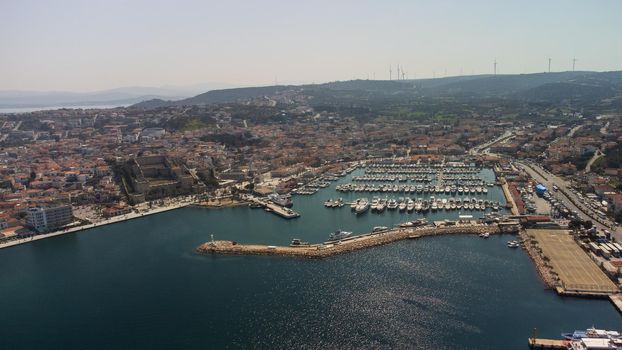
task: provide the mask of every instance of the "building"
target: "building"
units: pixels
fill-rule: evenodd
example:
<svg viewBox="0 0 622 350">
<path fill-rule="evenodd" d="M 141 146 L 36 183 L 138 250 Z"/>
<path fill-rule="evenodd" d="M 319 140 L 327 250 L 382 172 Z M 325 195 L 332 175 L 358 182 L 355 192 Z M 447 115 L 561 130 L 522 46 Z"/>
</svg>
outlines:
<svg viewBox="0 0 622 350">
<path fill-rule="evenodd" d="M 69 205 L 56 205 L 58 206 L 40 207 L 29 208 L 27 211 L 27 224 L 38 232 L 45 232 L 52 231 L 71 223 L 73 218 L 72 207 Z"/>
</svg>

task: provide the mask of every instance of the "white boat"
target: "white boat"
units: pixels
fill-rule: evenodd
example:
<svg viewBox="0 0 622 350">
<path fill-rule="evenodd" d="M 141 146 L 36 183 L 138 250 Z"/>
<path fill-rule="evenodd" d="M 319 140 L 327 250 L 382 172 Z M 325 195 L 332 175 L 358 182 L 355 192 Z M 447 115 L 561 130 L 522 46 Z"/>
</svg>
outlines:
<svg viewBox="0 0 622 350">
<path fill-rule="evenodd" d="M 329 241 L 341 240 L 348 237 L 352 235 L 352 232 L 337 230 L 329 235 Z"/>
<path fill-rule="evenodd" d="M 405 211 L 407 209 L 407 205 L 405 201 L 401 201 L 398 206 L 399 211 Z"/>
<path fill-rule="evenodd" d="M 398 204 L 396 200 L 394 199 L 390 199 L 387 204 L 387 209 L 392 210 L 394 210 L 398 208 Z"/>
<path fill-rule="evenodd" d="M 489 238 L 490 234 L 487 232 L 483 232 L 485 233 L 481 233 L 479 236 L 486 239 Z"/>
<path fill-rule="evenodd" d="M 410 212 L 412 212 L 414 209 L 415 204 L 413 200 L 412 199 L 408 199 L 407 207 L 407 211 Z"/>
<path fill-rule="evenodd" d="M 368 211 L 370 207 L 370 204 L 367 199 L 362 199 L 355 209 L 355 212 L 357 215 L 362 214 Z"/>
</svg>

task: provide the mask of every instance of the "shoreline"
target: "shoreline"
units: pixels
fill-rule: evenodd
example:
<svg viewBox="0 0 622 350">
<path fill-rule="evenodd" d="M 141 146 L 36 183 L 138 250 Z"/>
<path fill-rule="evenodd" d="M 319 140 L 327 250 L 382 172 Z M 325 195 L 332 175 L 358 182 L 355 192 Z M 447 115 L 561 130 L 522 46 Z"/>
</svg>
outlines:
<svg viewBox="0 0 622 350">
<path fill-rule="evenodd" d="M 531 243 L 531 237 L 527 234 L 526 230 L 520 230 L 519 236 L 524 244 L 524 249 L 527 254 L 532 262 L 540 278 L 544 284 L 547 289 L 555 290 L 559 285 L 557 279 L 553 273 L 552 269 L 548 267 L 541 254 L 537 250 L 536 246 Z"/>
<path fill-rule="evenodd" d="M 193 203 L 182 203 L 180 204 L 172 205 L 160 208 L 153 209 L 143 213 L 132 213 L 100 221 L 101 222 L 78 226 L 58 231 L 32 236 L 31 237 L 14 240 L 0 244 L 0 249 L 7 248 L 40 240 L 77 232 L 99 227 L 140 218 L 147 216 L 191 206 Z"/>
</svg>

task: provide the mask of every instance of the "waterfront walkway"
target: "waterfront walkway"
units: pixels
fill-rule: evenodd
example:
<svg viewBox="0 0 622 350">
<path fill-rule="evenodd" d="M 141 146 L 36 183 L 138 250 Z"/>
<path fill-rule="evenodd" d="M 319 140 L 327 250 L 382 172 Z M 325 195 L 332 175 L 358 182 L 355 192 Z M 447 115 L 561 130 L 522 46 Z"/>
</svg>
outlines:
<svg viewBox="0 0 622 350">
<path fill-rule="evenodd" d="M 380 232 L 358 235 L 336 242 L 327 242 L 320 244 L 292 246 L 246 245 L 230 241 L 215 241 L 204 243 L 196 249 L 200 253 L 251 255 L 275 255 L 314 258 L 321 258 L 363 249 L 375 246 L 382 245 L 400 240 L 428 236 L 454 234 L 474 234 L 487 233 L 492 234 L 501 233 L 497 225 L 470 224 L 447 227 L 432 228 L 428 227 L 414 228 L 397 228 Z"/>
<path fill-rule="evenodd" d="M 146 216 L 190 206 L 191 202 L 182 202 L 163 207 L 152 209 L 148 211 L 140 213 L 134 213 L 134 212 L 124 215 L 114 217 L 97 222 L 85 225 L 82 225 L 49 233 L 36 235 L 25 238 L 12 240 L 6 242 L 0 243 L 0 249 L 14 246 L 39 240 L 76 232 L 102 226 L 139 218 Z"/>
</svg>

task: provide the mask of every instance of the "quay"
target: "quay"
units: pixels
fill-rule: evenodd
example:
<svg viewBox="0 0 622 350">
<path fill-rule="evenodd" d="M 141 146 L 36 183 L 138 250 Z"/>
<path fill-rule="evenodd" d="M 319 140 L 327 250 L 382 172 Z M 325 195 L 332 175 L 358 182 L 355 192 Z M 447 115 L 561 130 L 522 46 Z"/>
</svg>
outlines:
<svg viewBox="0 0 622 350">
<path fill-rule="evenodd" d="M 560 340 L 549 339 L 535 338 L 529 338 L 528 340 L 530 349 L 568 349 L 568 341 Z"/>
<path fill-rule="evenodd" d="M 558 294 L 565 296 L 573 296 L 593 298 L 606 298 L 619 292 L 618 288 L 591 258 L 577 245 L 572 236 L 567 230 L 543 229 L 528 229 L 523 237 L 526 244 L 526 250 L 534 261 L 539 272 L 548 287 L 555 289 Z"/>
<path fill-rule="evenodd" d="M 249 196 L 248 199 L 251 203 L 257 204 L 264 208 L 266 211 L 271 212 L 282 217 L 286 219 L 291 219 L 295 218 L 300 217 L 300 214 L 288 208 L 280 206 L 270 201 L 264 200 L 251 196 Z"/>
<path fill-rule="evenodd" d="M 386 244 L 401 240 L 421 237 L 454 234 L 479 234 L 484 233 L 493 234 L 500 233 L 498 225 L 470 224 L 459 225 L 444 227 L 397 228 L 379 232 L 374 232 L 355 236 L 339 241 L 326 242 L 317 244 L 294 246 L 252 245 L 239 244 L 231 241 L 212 241 L 204 243 L 195 250 L 200 253 L 251 255 L 273 255 L 314 258 L 322 258 Z"/>
<path fill-rule="evenodd" d="M 622 295 L 618 294 L 612 294 L 614 295 L 609 295 L 609 298 L 610 300 L 614 305 L 618 311 L 622 313 Z"/>
</svg>

